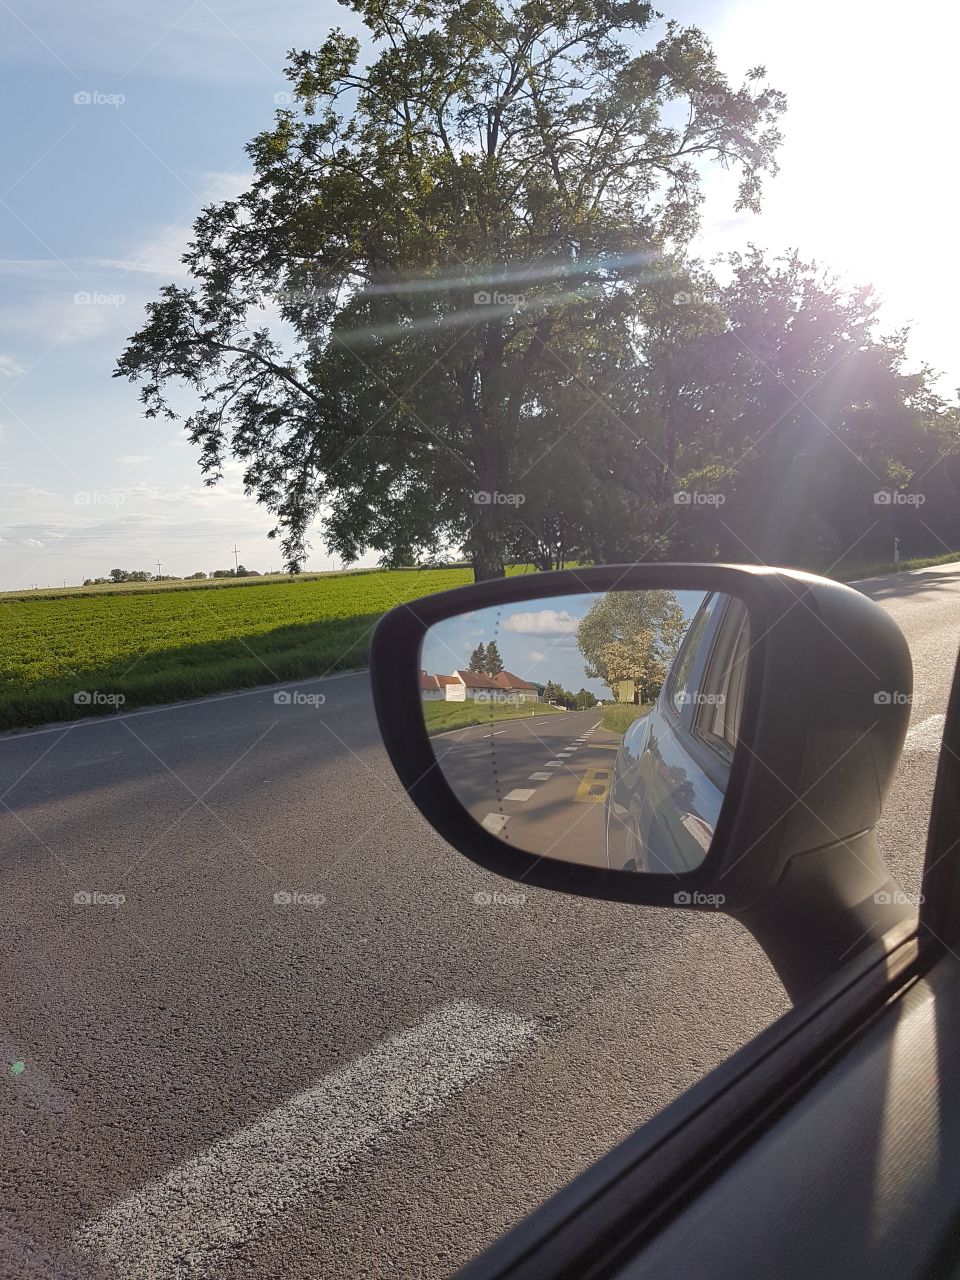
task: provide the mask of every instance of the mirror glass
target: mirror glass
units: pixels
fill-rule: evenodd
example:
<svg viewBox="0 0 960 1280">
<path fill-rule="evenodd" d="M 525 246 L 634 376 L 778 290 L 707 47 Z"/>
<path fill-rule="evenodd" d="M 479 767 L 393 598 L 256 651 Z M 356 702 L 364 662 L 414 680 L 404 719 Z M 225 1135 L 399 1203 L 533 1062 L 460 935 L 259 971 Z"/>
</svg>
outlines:
<svg viewBox="0 0 960 1280">
<path fill-rule="evenodd" d="M 748 611 L 738 598 L 720 593 L 650 590 L 562 595 L 476 610 L 435 624 L 425 636 L 420 657 L 421 706 L 439 768 L 461 802 L 490 833 L 524 851 L 573 862 L 619 870 L 679 874 L 699 866 L 709 849 L 736 748 L 750 643 Z"/>
</svg>

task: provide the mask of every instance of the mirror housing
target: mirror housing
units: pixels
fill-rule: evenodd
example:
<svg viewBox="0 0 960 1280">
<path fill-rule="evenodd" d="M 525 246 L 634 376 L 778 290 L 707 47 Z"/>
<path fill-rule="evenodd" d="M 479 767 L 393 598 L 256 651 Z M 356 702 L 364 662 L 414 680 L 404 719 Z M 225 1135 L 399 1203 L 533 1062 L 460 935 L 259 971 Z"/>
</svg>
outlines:
<svg viewBox="0 0 960 1280">
<path fill-rule="evenodd" d="M 411 799 L 441 836 L 486 870 L 530 884 L 599 899 L 696 910 L 720 910 L 740 920 L 757 936 L 794 996 L 833 970 L 843 956 L 874 941 L 909 914 L 877 851 L 874 830 L 905 739 L 912 695 L 912 666 L 906 642 L 895 623 L 878 605 L 848 586 L 803 572 L 765 567 L 686 563 L 614 566 L 515 576 L 453 590 L 397 607 L 380 621 L 372 641 L 371 673 L 376 713 L 390 759 Z M 420 647 L 427 629 L 444 620 L 480 608 L 569 594 L 614 591 L 716 591 L 740 597 L 750 616 L 750 652 L 739 740 L 713 841 L 702 865 L 681 874 L 630 873 L 539 856 L 514 848 L 483 828 L 462 806 L 438 767 L 420 708 Z"/>
</svg>

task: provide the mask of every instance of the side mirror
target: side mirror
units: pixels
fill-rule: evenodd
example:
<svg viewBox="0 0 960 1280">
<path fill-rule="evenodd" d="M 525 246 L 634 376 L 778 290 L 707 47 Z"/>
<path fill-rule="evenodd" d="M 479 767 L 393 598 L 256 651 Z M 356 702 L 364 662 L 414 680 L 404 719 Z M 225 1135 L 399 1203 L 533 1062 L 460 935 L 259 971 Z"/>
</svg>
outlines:
<svg viewBox="0 0 960 1280">
<path fill-rule="evenodd" d="M 800 572 L 749 566 L 662 564 L 594 568 L 514 577 L 447 592 L 396 608 L 382 619 L 373 638 L 371 670 L 377 716 L 390 758 L 410 797 L 440 834 L 479 866 L 526 883 L 596 898 L 692 910 L 719 910 L 737 918 L 759 939 L 792 996 L 798 997 L 854 954 L 912 916 L 876 849 L 875 827 L 905 738 L 912 690 L 912 665 L 903 635 L 884 611 L 850 587 Z"/>
</svg>

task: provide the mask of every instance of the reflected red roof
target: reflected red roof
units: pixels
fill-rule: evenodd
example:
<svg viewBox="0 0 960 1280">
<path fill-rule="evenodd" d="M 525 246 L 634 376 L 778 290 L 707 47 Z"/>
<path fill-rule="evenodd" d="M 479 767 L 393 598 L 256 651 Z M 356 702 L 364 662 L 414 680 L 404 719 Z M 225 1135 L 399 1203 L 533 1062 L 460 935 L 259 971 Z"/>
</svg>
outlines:
<svg viewBox="0 0 960 1280">
<path fill-rule="evenodd" d="M 536 691 L 536 686 L 505 670 L 501 672 L 494 678 L 497 685 L 501 688 L 511 690 L 527 690 Z"/>
<path fill-rule="evenodd" d="M 485 674 L 467 670 L 467 671 L 458 670 L 456 673 L 467 687 L 496 690 L 502 687 L 493 679 Z"/>
</svg>

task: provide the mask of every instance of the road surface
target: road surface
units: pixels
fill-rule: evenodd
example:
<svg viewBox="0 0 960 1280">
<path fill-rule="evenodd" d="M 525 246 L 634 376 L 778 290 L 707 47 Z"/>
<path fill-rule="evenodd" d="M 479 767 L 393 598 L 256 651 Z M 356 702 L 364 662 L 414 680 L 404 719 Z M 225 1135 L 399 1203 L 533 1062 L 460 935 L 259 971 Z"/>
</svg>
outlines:
<svg viewBox="0 0 960 1280">
<path fill-rule="evenodd" d="M 481 872 L 432 833 L 402 794 L 380 746 L 363 673 L 288 686 L 287 702 L 268 689 L 0 738 L 0 833 L 4 888 L 0 917 L 3 975 L 0 1210 L 0 1276 L 133 1277 L 441 1277 L 450 1272 L 781 1013 L 787 1002 L 764 957 L 742 930 L 724 918 L 588 902 L 518 886 Z M 960 629 L 960 567 L 948 566 L 863 584 L 903 626 L 914 656 L 917 688 L 910 738 L 880 833 L 885 855 L 906 890 L 917 893 L 937 746 Z"/>
<path fill-rule="evenodd" d="M 455 794 L 481 825 L 507 843 L 529 852 L 590 865 L 606 866 L 603 811 L 620 736 L 603 729 L 599 709 L 551 716 L 527 716 L 438 734 L 431 740 L 441 769 Z"/>
</svg>

